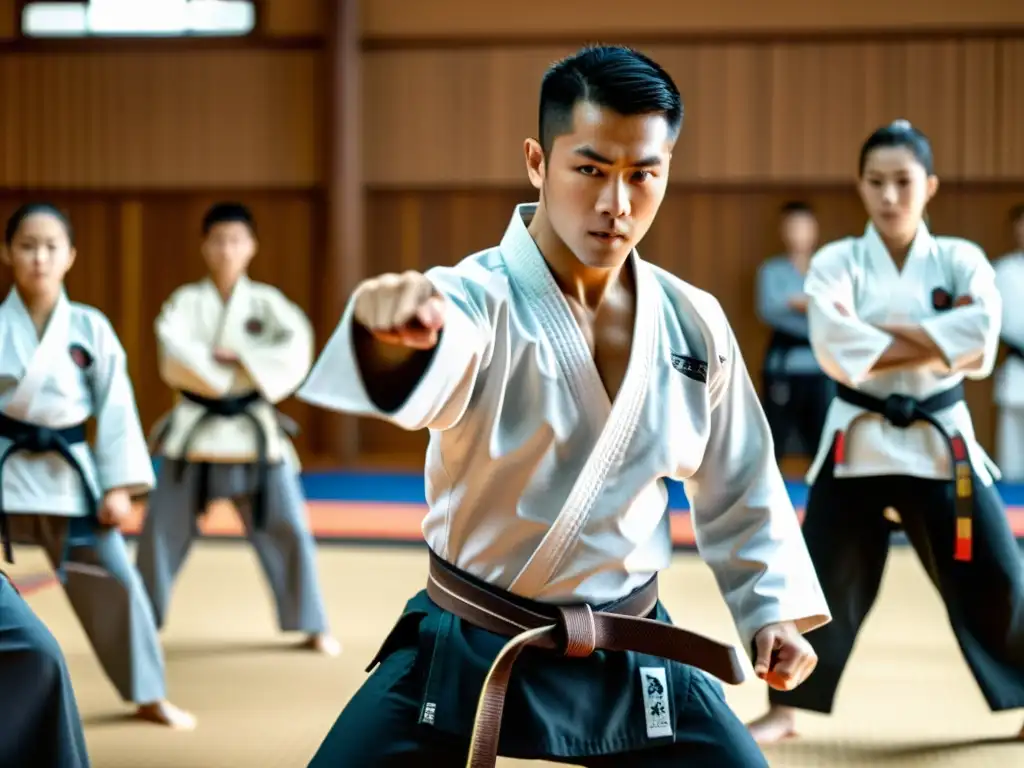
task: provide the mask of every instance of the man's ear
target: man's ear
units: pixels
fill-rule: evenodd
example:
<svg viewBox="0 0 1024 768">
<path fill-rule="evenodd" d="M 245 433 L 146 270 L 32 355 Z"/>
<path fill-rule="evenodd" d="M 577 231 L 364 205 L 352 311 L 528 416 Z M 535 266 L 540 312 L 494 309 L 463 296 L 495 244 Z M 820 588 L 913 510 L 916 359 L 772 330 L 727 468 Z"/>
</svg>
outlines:
<svg viewBox="0 0 1024 768">
<path fill-rule="evenodd" d="M 543 148 L 537 140 L 529 137 L 524 143 L 524 152 L 528 175 L 531 183 L 534 188 L 540 190 L 543 186 L 546 170 L 546 162 Z"/>
</svg>

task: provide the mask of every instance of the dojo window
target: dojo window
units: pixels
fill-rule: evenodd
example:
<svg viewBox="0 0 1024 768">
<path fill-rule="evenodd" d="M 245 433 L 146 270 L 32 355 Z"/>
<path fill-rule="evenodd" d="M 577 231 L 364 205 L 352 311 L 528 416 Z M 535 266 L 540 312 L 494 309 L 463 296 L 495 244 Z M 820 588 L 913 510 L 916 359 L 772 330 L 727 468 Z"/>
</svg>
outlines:
<svg viewBox="0 0 1024 768">
<path fill-rule="evenodd" d="M 253 0 L 88 0 L 76 2 L 57 1 L 28 2 L 22 9 L 22 31 L 24 36 L 32 38 L 160 37 L 241 37 L 254 32 L 256 21 L 256 12 Z"/>
</svg>

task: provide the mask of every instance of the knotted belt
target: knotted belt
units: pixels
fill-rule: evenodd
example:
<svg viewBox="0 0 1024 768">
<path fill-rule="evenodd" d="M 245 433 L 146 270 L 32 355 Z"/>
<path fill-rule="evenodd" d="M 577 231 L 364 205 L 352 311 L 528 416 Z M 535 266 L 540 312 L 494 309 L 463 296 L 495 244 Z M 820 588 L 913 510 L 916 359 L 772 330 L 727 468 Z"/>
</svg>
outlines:
<svg viewBox="0 0 1024 768">
<path fill-rule="evenodd" d="M 738 684 L 746 678 L 737 649 L 666 623 L 646 618 L 654 611 L 658 600 L 657 578 L 605 609 L 596 611 L 586 604 L 556 605 L 513 599 L 457 570 L 431 552 L 427 593 L 439 607 L 485 630 L 511 638 L 497 656 L 484 682 L 473 727 L 467 768 L 494 768 L 496 763 L 504 701 L 514 662 L 523 649 L 529 647 L 558 651 L 569 657 L 586 657 L 597 651 L 631 651 L 673 660 L 702 669 L 727 683 Z"/>
<path fill-rule="evenodd" d="M 962 383 L 923 400 L 895 393 L 884 399 L 838 384 L 837 395 L 840 400 L 873 413 L 879 414 L 895 427 L 904 429 L 915 423 L 924 422 L 933 426 L 944 439 L 948 448 L 954 473 L 956 529 L 954 559 L 966 562 L 972 560 L 973 484 L 971 467 L 965 440 L 957 431 L 949 435 L 934 414 L 953 406 L 964 399 L 964 389 Z M 842 464 L 845 456 L 844 433 L 839 433 L 836 446 L 836 463 Z"/>
<path fill-rule="evenodd" d="M 57 452 L 76 473 L 81 481 L 90 519 L 97 518 L 97 502 L 90 489 L 83 467 L 71 451 L 71 445 L 86 443 L 85 422 L 58 430 L 18 420 L 0 412 L 0 436 L 12 441 L 0 457 L 0 539 L 6 561 L 13 564 L 14 560 L 9 524 L 2 500 L 2 479 L 3 469 L 8 459 L 17 452 L 25 452 L 39 454 Z M 60 575 L 64 557 L 57 567 Z"/>
<path fill-rule="evenodd" d="M 210 398 L 183 389 L 180 394 L 187 400 L 203 408 L 204 412 L 185 436 L 181 450 L 182 457 L 186 457 L 193 441 L 204 424 L 215 417 L 245 417 L 253 427 L 256 439 L 256 463 L 257 481 L 253 499 L 253 520 L 255 529 L 264 529 L 266 521 L 266 492 L 269 477 L 268 446 L 268 436 L 257 416 L 250 410 L 251 406 L 263 400 L 262 395 L 256 391 L 234 397 Z M 205 511 L 210 500 L 209 480 L 210 464 L 204 461 L 198 465 L 195 507 L 199 513 Z M 175 470 L 177 482 L 181 481 L 185 468 L 185 461 L 177 463 Z"/>
</svg>

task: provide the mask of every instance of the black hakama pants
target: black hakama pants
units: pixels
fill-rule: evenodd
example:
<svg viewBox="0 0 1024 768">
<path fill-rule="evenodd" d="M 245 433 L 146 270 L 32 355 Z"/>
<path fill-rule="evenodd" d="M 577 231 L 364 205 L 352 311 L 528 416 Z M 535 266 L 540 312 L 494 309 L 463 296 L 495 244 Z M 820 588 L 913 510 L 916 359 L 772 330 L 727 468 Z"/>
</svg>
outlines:
<svg viewBox="0 0 1024 768">
<path fill-rule="evenodd" d="M 973 556 L 968 562 L 954 559 L 956 523 L 952 482 L 901 476 L 878 476 L 838 479 L 834 477 L 834 449 L 811 487 L 802 531 L 834 620 L 805 636 L 820 657 L 816 670 L 801 686 L 789 692 L 770 690 L 769 699 L 773 704 L 830 714 L 839 683 L 861 627 L 878 594 L 893 533 L 901 526 L 943 602 L 962 653 L 992 712 L 1024 707 L 1024 560 L 996 488 L 973 477 Z M 902 524 L 891 522 L 883 512 L 888 506 L 897 510 Z"/>
<path fill-rule="evenodd" d="M 62 651 L 53 636 L 4 576 L 0 574 L 0 768 L 90 768 L 78 707 Z"/>
<path fill-rule="evenodd" d="M 766 768 L 768 764 L 750 734 L 726 702 L 721 683 L 699 669 L 676 662 L 632 652 L 598 651 L 585 658 L 570 658 L 555 652 L 527 647 L 516 662 L 506 695 L 499 749 L 500 756 L 565 763 L 593 768 Z M 379 665 L 347 704 L 309 764 L 309 768 L 407 768 L 413 766 L 465 768 L 478 698 L 489 668 L 508 638 L 481 629 L 435 605 L 424 590 L 412 598 L 376 657 Z M 652 618 L 670 621 L 664 607 L 659 604 Z"/>
</svg>

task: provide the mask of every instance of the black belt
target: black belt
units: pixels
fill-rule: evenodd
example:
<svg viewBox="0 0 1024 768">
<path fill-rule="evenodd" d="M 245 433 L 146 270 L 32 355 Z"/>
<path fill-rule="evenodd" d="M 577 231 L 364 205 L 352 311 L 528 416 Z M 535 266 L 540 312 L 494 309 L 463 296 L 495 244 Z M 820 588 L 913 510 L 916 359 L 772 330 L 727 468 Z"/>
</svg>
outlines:
<svg viewBox="0 0 1024 768">
<path fill-rule="evenodd" d="M 808 339 L 779 330 L 774 328 L 762 365 L 762 396 L 781 405 L 789 401 L 790 395 L 788 384 L 794 376 L 785 370 L 786 363 L 789 353 L 796 349 L 810 349 L 810 343 Z"/>
<path fill-rule="evenodd" d="M 203 408 L 204 412 L 186 435 L 181 448 L 182 461 L 176 464 L 176 479 L 181 482 L 190 446 L 204 423 L 216 417 L 245 417 L 254 427 L 257 444 L 257 458 L 256 462 L 257 482 L 253 500 L 253 520 L 255 529 L 263 530 L 266 522 L 266 493 L 269 475 L 269 464 L 267 456 L 268 437 L 263 426 L 255 414 L 250 410 L 251 406 L 264 400 L 258 391 L 236 397 L 220 398 L 208 398 L 182 389 L 181 395 L 187 400 Z M 196 510 L 202 514 L 210 500 L 209 487 L 210 463 L 204 462 L 198 465 L 199 474 L 196 492 Z"/>
<path fill-rule="evenodd" d="M 0 457 L 0 537 L 6 561 L 13 564 L 13 551 L 9 526 L 2 499 L 2 480 L 3 468 L 9 458 L 15 453 L 24 452 L 37 454 L 57 452 L 76 473 L 81 480 L 90 518 L 97 519 L 97 502 L 92 493 L 83 468 L 78 460 L 71 451 L 71 446 L 86 443 L 85 423 L 60 429 L 55 429 L 16 420 L 0 412 L 0 436 L 12 441 Z"/>
<path fill-rule="evenodd" d="M 778 367 L 784 367 L 786 357 L 793 349 L 810 349 L 810 343 L 808 339 L 775 329 L 771 335 L 765 357 L 765 368 L 769 368 L 769 362 L 778 356 L 782 358 Z"/>
<path fill-rule="evenodd" d="M 1024 348 L 1019 347 L 1008 343 L 1004 341 L 1007 347 L 1009 356 L 1012 357 L 1016 357 L 1024 361 Z"/>
<path fill-rule="evenodd" d="M 896 428 L 906 428 L 917 422 L 925 422 L 935 427 L 943 437 L 948 447 L 954 471 L 956 530 L 954 559 L 964 561 L 971 561 L 973 502 L 972 472 L 965 439 L 958 433 L 949 435 L 934 414 L 944 410 L 965 399 L 963 383 L 921 401 L 905 395 L 894 394 L 882 399 L 839 384 L 837 390 L 837 395 L 840 400 L 880 415 Z M 843 448 L 840 444 L 837 448 L 839 464 L 842 460 Z"/>
<path fill-rule="evenodd" d="M 769 352 L 778 351 L 789 351 L 790 349 L 810 346 L 809 339 L 774 328 L 769 343 Z"/>
<path fill-rule="evenodd" d="M 775 329 L 771 335 L 762 366 L 762 375 L 766 382 L 771 378 L 788 378 L 788 374 L 784 371 L 787 359 L 790 352 L 797 349 L 810 349 L 810 343 L 808 339 Z"/>
</svg>

